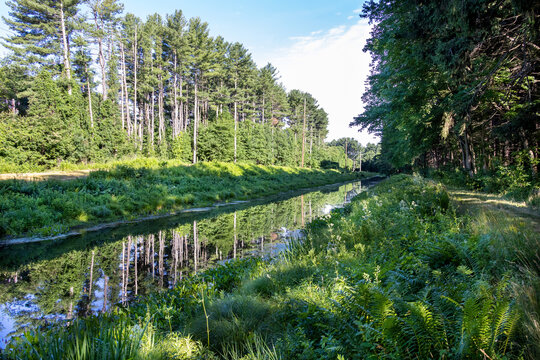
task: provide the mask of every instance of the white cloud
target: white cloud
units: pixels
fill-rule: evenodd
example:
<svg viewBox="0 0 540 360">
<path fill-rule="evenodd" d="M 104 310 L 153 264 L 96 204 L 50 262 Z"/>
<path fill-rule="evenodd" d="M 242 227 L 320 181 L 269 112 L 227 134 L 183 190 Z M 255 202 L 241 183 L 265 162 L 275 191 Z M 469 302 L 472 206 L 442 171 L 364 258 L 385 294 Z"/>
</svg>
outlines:
<svg viewBox="0 0 540 360">
<path fill-rule="evenodd" d="M 352 15 L 350 16 L 348 16 L 347 19 L 350 20 L 354 19 L 356 17 Z"/>
<path fill-rule="evenodd" d="M 366 20 L 360 20 L 353 25 L 337 27 L 322 33 L 313 33 L 309 36 L 293 38 L 294 43 L 277 55 L 271 57 L 270 61 L 279 69 L 281 80 L 288 90 L 297 89 L 311 93 L 329 114 L 329 131 L 328 140 L 344 137 L 354 137 L 364 144 L 368 142 L 378 142 L 378 139 L 366 133 L 359 133 L 357 128 L 349 128 L 349 124 L 355 116 L 362 112 L 363 106 L 361 99 L 365 87 L 364 83 L 369 73 L 370 56 L 362 51 L 371 29 Z"/>
<path fill-rule="evenodd" d="M 358 14 L 362 13 L 363 9 L 362 8 L 358 8 L 358 9 L 353 10 L 353 13 Z"/>
</svg>

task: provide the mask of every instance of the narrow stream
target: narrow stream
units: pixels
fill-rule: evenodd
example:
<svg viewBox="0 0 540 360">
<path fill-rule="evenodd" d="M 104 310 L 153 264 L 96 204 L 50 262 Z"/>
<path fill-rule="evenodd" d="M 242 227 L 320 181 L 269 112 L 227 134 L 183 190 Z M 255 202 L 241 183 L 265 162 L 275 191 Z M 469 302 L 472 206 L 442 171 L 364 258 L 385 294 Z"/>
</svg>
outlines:
<svg viewBox="0 0 540 360">
<path fill-rule="evenodd" d="M 108 311 L 117 303 L 126 303 L 139 296 L 174 287 L 187 274 L 200 271 L 223 260 L 253 256 L 272 256 L 286 248 L 288 239 L 301 235 L 302 228 L 313 219 L 341 206 L 373 182 L 365 181 L 319 188 L 303 194 L 294 193 L 231 207 L 224 207 L 207 213 L 192 213 L 108 230 L 68 239 L 7 246 L 0 249 L 0 348 L 4 347 L 10 337 L 21 332 L 26 328 L 49 322 Z"/>
</svg>

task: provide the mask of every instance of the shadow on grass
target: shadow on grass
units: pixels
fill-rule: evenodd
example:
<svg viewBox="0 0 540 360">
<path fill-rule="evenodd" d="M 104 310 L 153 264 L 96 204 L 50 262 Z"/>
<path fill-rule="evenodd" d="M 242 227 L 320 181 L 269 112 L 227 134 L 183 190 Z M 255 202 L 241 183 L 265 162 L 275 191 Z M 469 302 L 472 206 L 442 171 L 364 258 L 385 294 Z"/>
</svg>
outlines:
<svg viewBox="0 0 540 360">
<path fill-rule="evenodd" d="M 48 236 L 64 233 L 69 229 L 79 226 L 85 226 L 124 219 L 134 219 L 142 216 L 161 215 L 195 206 L 206 206 L 218 202 L 225 202 L 269 195 L 300 188 L 304 188 L 360 178 L 357 174 L 343 174 L 333 171 L 222 163 L 201 163 L 193 166 L 166 166 L 153 168 L 118 166 L 109 171 L 95 171 L 85 178 L 66 181 L 44 181 L 38 182 L 18 180 L 0 181 L 0 202 L 3 214 L 0 220 L 0 237 L 19 236 L 24 234 Z"/>
</svg>

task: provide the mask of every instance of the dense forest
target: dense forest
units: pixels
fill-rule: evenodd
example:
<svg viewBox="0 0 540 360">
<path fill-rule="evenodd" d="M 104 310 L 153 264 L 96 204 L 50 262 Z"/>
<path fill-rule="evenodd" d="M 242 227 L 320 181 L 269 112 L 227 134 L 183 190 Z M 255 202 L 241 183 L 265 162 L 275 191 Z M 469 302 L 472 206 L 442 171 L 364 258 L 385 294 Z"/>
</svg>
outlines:
<svg viewBox="0 0 540 360">
<path fill-rule="evenodd" d="M 396 168 L 427 167 L 442 169 L 460 168 L 472 178 L 490 175 L 527 182 L 538 181 L 540 125 L 540 96 L 539 92 L 540 54 L 538 25 L 540 9 L 538 2 L 532 1 L 493 0 L 485 1 L 472 0 L 426 1 L 410 0 L 400 1 L 368 1 L 364 6 L 362 15 L 374 24 L 371 36 L 364 49 L 372 54 L 372 70 L 364 96 L 365 110 L 351 124 L 381 135 L 383 156 Z"/>
<path fill-rule="evenodd" d="M 9 31 L 2 43 L 12 52 L 0 63 L 0 171 L 9 172 L 59 167 L 64 163 L 82 163 L 101 162 L 128 155 L 139 155 L 181 159 L 187 162 L 215 160 L 252 162 L 260 164 L 319 167 L 322 161 L 327 160 L 326 164 L 344 163 L 344 149 L 324 145 L 328 122 L 327 114 L 311 94 L 298 90 L 287 91 L 279 81 L 279 71 L 270 64 L 258 69 L 247 49 L 241 43 L 230 43 L 220 36 L 211 37 L 207 23 L 198 18 L 186 19 L 180 10 L 164 17 L 155 13 L 144 21 L 132 14 L 123 15 L 123 4 L 116 0 L 45 0 L 15 0 L 6 2 L 11 12 L 3 20 Z"/>
</svg>

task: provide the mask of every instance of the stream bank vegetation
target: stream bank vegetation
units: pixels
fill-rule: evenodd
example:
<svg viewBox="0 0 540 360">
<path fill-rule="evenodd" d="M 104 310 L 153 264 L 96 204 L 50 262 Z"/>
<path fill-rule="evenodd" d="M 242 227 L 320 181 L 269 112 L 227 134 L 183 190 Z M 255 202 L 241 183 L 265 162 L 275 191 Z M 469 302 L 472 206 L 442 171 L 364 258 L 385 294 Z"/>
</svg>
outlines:
<svg viewBox="0 0 540 360">
<path fill-rule="evenodd" d="M 19 236 L 25 234 L 47 236 L 67 232 L 70 228 L 87 226 L 117 220 L 129 220 L 144 216 L 169 213 L 188 208 L 238 200 L 246 200 L 287 191 L 358 179 L 372 175 L 368 173 L 341 172 L 334 169 L 328 170 L 214 162 L 203 162 L 190 166 L 183 165 L 177 160 L 164 161 L 156 159 L 138 159 L 123 165 L 118 165 L 107 171 L 95 171 L 83 178 L 64 181 L 34 181 L 12 180 L 0 181 L 0 208 L 2 215 L 0 222 L 0 236 Z"/>
<path fill-rule="evenodd" d="M 153 359 L 344 359 L 362 358 L 413 359 L 419 358 L 518 359 L 536 359 L 540 353 L 539 304 L 540 246 L 538 236 L 521 221 L 488 210 L 466 215 L 457 213 L 445 188 L 440 184 L 417 177 L 398 175 L 356 197 L 349 205 L 311 223 L 302 242 L 292 242 L 290 249 L 275 259 L 253 258 L 227 262 L 222 265 L 188 277 L 173 289 L 151 294 L 130 305 L 96 317 L 73 320 L 67 326 L 55 325 L 39 329 L 13 341 L 4 352 L 6 358 L 52 358 L 61 353 L 74 359 L 91 358 L 113 359 L 128 358 Z"/>
<path fill-rule="evenodd" d="M 431 171 L 446 182 L 476 190 L 504 194 L 509 198 L 537 206 L 540 204 L 540 119 L 540 55 L 539 8 L 537 2 L 504 0 L 448 0 L 443 3 L 408 0 L 366 1 L 361 16 L 373 23 L 373 29 L 364 49 L 372 54 L 373 65 L 364 96 L 364 110 L 351 124 L 381 136 L 381 157 L 397 170 L 412 170 Z"/>
</svg>

